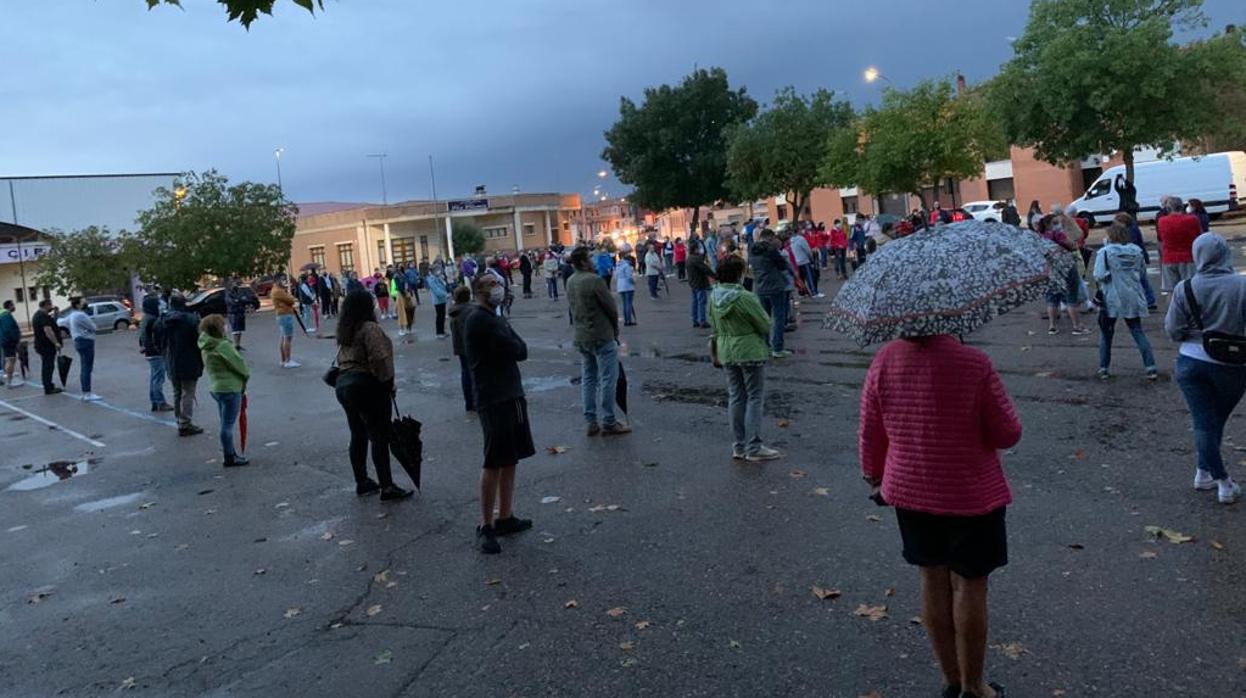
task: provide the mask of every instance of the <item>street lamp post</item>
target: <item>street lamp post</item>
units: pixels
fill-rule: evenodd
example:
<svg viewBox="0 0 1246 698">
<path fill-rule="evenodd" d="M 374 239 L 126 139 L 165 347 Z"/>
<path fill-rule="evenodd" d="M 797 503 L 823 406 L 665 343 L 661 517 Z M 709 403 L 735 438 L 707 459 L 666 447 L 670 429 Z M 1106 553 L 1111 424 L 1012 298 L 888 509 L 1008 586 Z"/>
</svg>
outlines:
<svg viewBox="0 0 1246 698">
<path fill-rule="evenodd" d="M 384 165 L 384 161 L 387 156 L 387 153 L 378 153 L 376 154 L 369 154 L 365 157 L 372 158 L 376 158 L 379 164 L 382 193 L 383 205 L 387 205 L 387 195 L 385 175 Z"/>
<path fill-rule="evenodd" d="M 278 147 L 274 148 L 274 154 L 276 166 L 277 177 L 279 190 L 283 190 L 281 167 L 281 156 L 284 151 L 284 147 Z"/>
<path fill-rule="evenodd" d="M 883 74 L 874 66 L 871 66 L 866 68 L 863 75 L 866 82 L 871 84 L 880 79 L 887 83 L 890 87 L 895 87 L 894 83 L 889 78 Z"/>
</svg>

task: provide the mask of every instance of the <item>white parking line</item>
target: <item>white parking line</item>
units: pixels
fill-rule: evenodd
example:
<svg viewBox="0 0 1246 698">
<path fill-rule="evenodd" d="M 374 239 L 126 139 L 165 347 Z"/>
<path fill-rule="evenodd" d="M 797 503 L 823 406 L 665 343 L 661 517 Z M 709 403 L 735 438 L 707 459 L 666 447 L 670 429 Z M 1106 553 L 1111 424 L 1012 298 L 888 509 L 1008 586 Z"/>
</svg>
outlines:
<svg viewBox="0 0 1246 698">
<path fill-rule="evenodd" d="M 155 417 L 133 410 L 113 404 L 101 399 L 101 400 L 83 403 L 107 409 L 139 419 L 171 427 L 178 427 L 176 421 Z M 68 391 L 61 391 L 60 395 L 77 400 L 81 401 L 81 394 Z M 27 384 L 33 389 L 42 390 L 42 386 Z"/>
<path fill-rule="evenodd" d="M 106 447 L 105 443 L 93 439 L 59 424 L 22 409 L 6 401 L 0 400 L 0 406 L 21 414 L 44 425 L 59 431 L 90 444 L 95 447 L 100 448 Z"/>
</svg>

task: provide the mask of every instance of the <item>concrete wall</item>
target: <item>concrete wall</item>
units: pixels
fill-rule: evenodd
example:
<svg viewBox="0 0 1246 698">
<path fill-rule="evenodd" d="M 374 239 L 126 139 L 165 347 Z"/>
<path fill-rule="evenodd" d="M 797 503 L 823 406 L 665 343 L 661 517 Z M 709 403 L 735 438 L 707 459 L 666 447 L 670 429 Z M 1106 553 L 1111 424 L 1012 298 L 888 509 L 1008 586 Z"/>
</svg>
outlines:
<svg viewBox="0 0 1246 698">
<path fill-rule="evenodd" d="M 27 303 L 18 301 L 16 290 L 25 287 L 37 286 L 36 280 L 39 274 L 39 262 L 28 262 L 24 265 L 26 282 L 23 286 L 21 271 L 22 264 L 10 263 L 0 264 L 0 299 L 14 301 L 16 306 L 13 317 L 25 328 L 29 323 L 29 317 L 27 313 Z M 42 298 L 42 287 L 37 287 L 36 296 L 28 299 L 29 314 L 31 315 L 38 310 L 37 304 Z M 67 308 L 69 304 L 67 298 L 50 291 L 50 298 L 57 307 Z"/>
</svg>

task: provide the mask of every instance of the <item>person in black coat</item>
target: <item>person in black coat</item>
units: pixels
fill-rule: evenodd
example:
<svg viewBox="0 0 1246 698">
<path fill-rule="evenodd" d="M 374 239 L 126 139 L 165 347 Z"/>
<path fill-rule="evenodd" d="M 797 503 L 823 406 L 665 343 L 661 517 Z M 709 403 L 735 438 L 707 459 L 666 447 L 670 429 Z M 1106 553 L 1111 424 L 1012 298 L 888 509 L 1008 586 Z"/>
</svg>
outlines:
<svg viewBox="0 0 1246 698">
<path fill-rule="evenodd" d="M 175 408 L 166 401 L 163 391 L 163 387 L 166 380 L 166 366 L 163 354 L 164 348 L 163 335 L 160 325 L 160 297 L 157 288 L 142 299 L 143 318 L 140 327 L 139 336 L 140 350 L 149 363 L 149 398 L 152 412 L 171 411 Z"/>
<path fill-rule="evenodd" d="M 198 328 L 200 317 L 186 310 L 186 298 L 177 292 L 170 299 L 170 311 L 160 321 L 160 330 L 163 337 L 163 354 L 169 379 L 173 386 L 174 410 L 180 436 L 189 436 L 202 433 L 203 429 L 192 423 L 197 382 L 203 372 L 202 355 L 198 346 Z"/>
<path fill-rule="evenodd" d="M 532 298 L 532 287 L 533 265 L 529 255 L 525 253 L 520 253 L 519 266 L 523 281 L 523 294 L 524 298 Z"/>
</svg>

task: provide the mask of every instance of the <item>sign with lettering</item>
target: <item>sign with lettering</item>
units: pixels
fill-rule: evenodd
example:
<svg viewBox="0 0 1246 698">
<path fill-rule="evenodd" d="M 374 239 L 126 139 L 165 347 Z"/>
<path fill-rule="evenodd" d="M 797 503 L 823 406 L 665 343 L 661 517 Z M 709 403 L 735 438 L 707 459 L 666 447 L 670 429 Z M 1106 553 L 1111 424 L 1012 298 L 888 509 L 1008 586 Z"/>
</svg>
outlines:
<svg viewBox="0 0 1246 698">
<path fill-rule="evenodd" d="M 475 198 L 477 199 L 457 200 L 448 201 L 448 210 L 451 212 L 488 210 L 488 200 L 484 198 Z"/>
<path fill-rule="evenodd" d="M 0 264 L 27 262 L 34 262 L 48 253 L 50 246 L 46 243 L 38 242 L 14 244 L 0 244 Z"/>
</svg>

